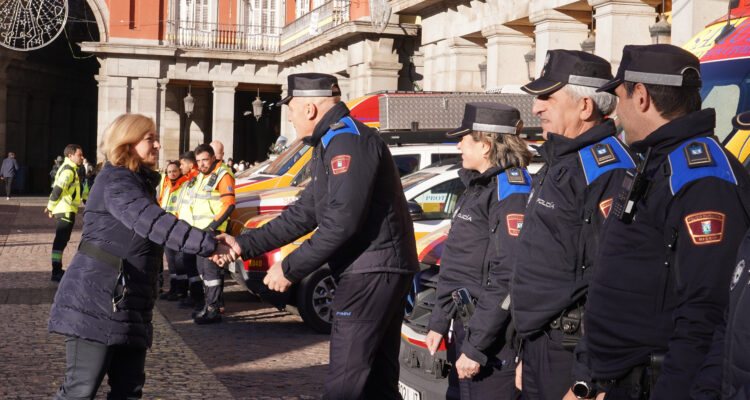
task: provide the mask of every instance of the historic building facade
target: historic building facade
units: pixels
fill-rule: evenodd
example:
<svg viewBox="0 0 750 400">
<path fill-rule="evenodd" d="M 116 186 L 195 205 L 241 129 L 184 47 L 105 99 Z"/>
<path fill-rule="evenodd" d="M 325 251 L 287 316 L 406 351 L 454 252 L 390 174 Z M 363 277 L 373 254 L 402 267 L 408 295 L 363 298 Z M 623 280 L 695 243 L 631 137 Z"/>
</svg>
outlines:
<svg viewBox="0 0 750 400">
<path fill-rule="evenodd" d="M 213 138 L 224 141 L 227 157 L 252 161 L 264 159 L 267 148 L 279 133 L 293 138 L 293 128 L 286 120 L 285 110 L 272 107 L 285 91 L 286 76 L 290 73 L 312 71 L 332 73 L 339 78 L 345 101 L 378 90 L 476 91 L 508 89 L 527 82 L 540 68 L 545 51 L 555 48 L 588 49 L 618 65 L 623 45 L 652 43 L 652 32 L 662 12 L 671 24 L 671 32 L 662 30 L 659 39 L 681 45 L 710 22 L 727 12 L 727 0 L 314 0 L 74 0 L 86 4 L 98 35 L 78 39 L 81 51 L 95 55 L 99 70 L 94 77 L 98 89 L 95 113 L 97 135 L 118 114 L 135 111 L 155 118 L 163 147 L 161 160 L 175 159 L 180 152 Z M 0 151 L 5 151 L 8 143 L 8 78 L 0 74 Z M 258 96 L 264 103 L 263 114 L 255 119 L 250 103 Z M 6 51 L 0 52 L 0 66 L 19 65 L 10 54 Z M 185 97 L 192 98 L 194 106 L 191 114 L 185 110 Z"/>
</svg>

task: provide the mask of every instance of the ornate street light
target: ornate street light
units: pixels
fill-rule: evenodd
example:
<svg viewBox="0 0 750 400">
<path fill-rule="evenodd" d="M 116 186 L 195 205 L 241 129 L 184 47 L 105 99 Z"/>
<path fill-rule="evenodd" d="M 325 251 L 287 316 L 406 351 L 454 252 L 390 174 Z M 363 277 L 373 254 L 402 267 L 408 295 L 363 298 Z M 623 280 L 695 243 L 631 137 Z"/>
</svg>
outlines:
<svg viewBox="0 0 750 400">
<path fill-rule="evenodd" d="M 587 37 L 584 41 L 580 43 L 581 50 L 588 53 L 593 54 L 595 53 L 596 39 L 595 41 L 594 23 L 595 19 L 594 12 L 593 8 L 592 8 L 590 28 Z"/>
<path fill-rule="evenodd" d="M 658 44 L 662 43 L 669 44 L 671 40 L 671 26 L 667 20 L 665 13 L 665 7 L 664 0 L 662 0 L 662 4 L 660 16 L 658 21 L 654 24 L 649 27 L 649 31 L 652 38 L 652 44 Z"/>
<path fill-rule="evenodd" d="M 524 54 L 524 58 L 527 65 L 528 80 L 534 80 L 535 74 L 535 62 L 536 50 L 534 44 L 528 52 Z"/>
<path fill-rule="evenodd" d="M 191 115 L 194 109 L 194 99 L 191 93 L 191 87 L 189 84 L 188 94 L 183 98 L 184 105 L 184 109 L 186 116 L 185 124 L 184 143 L 184 151 L 190 151 L 190 121 Z"/>
<path fill-rule="evenodd" d="M 254 117 L 256 118 L 256 121 L 260 121 L 259 120 L 262 114 L 263 108 L 263 103 L 259 96 L 259 87 L 257 90 L 257 95 L 255 100 L 251 103 L 252 105 Z"/>
</svg>

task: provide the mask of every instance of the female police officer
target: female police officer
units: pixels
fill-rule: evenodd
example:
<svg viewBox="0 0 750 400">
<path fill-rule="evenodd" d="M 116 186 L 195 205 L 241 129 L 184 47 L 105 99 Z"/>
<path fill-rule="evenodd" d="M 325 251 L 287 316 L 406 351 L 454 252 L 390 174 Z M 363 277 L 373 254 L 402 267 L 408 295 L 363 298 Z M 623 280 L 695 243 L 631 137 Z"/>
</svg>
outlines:
<svg viewBox="0 0 750 400">
<path fill-rule="evenodd" d="M 507 399 L 515 397 L 513 353 L 505 343 L 505 331 L 511 321 L 508 306 L 497 307 L 507 298 L 511 266 L 508 261 L 513 244 L 520 231 L 531 182 L 528 172 L 524 169 L 532 157 L 525 141 L 518 136 L 522 123 L 519 110 L 502 104 L 488 103 L 467 103 L 461 127 L 447 134 L 461 139 L 457 147 L 461 150 L 463 161 L 459 176 L 466 186 L 466 190 L 454 215 L 451 228 L 443 252 L 437 292 L 438 299 L 432 313 L 426 340 L 429 350 L 434 354 L 442 338 L 447 334 L 452 320 L 461 356 L 454 365 L 459 378 L 462 399 L 497 398 Z M 469 315 L 476 302 L 476 311 Z"/>
</svg>

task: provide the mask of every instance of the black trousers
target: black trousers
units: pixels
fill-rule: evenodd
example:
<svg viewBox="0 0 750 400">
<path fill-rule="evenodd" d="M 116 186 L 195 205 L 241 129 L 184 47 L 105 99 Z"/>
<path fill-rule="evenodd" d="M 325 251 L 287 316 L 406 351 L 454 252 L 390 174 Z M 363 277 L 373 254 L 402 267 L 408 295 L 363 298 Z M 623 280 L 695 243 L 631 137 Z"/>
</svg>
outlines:
<svg viewBox="0 0 750 400">
<path fill-rule="evenodd" d="M 145 370 L 146 349 L 123 346 L 109 346 L 96 342 L 78 338 L 66 337 L 66 370 L 63 384 L 54 396 L 54 400 L 73 400 L 94 399 L 105 374 L 108 376 L 108 382 L 110 389 L 107 395 L 107 399 L 140 399 L 142 395 L 142 389 L 146 379 Z"/>
<path fill-rule="evenodd" d="M 330 360 L 328 376 L 325 385 L 324 400 L 340 400 L 379 399 L 377 400 L 401 399 L 398 389 L 400 332 L 406 298 L 413 276 L 408 274 L 382 273 L 345 274 L 338 279 L 336 293 L 332 305 L 334 315 L 330 343 Z"/>
<path fill-rule="evenodd" d="M 62 270 L 62 254 L 69 241 L 74 226 L 76 213 L 61 213 L 59 214 L 54 214 L 56 221 L 56 228 L 55 237 L 53 242 L 52 255 L 52 265 L 53 271 L 57 271 Z"/>
<path fill-rule="evenodd" d="M 197 256 L 197 261 L 198 271 L 203 281 L 205 293 L 205 305 L 219 309 L 224 283 L 224 270 L 208 258 Z"/>
<path fill-rule="evenodd" d="M 536 337 L 525 341 L 522 356 L 523 365 L 522 378 L 522 393 L 524 400 L 560 400 L 571 387 L 571 375 L 574 359 L 573 352 L 565 349 L 562 345 L 563 332 L 559 330 L 549 330 Z"/>
<path fill-rule="evenodd" d="M 3 177 L 3 180 L 5 184 L 5 195 L 6 197 L 10 197 L 11 196 L 12 184 L 14 178 L 12 177 Z"/>
<path fill-rule="evenodd" d="M 480 366 L 479 373 L 471 378 L 459 379 L 454 367 L 451 371 L 454 379 L 459 382 L 461 400 L 517 400 L 521 398 L 521 392 L 515 388 L 515 352 L 506 345 L 500 346 L 503 341 L 499 341 L 497 346 L 489 350 L 493 355 L 488 358 L 487 366 Z M 460 346 L 464 342 L 466 334 L 463 324 L 460 320 L 454 320 L 453 328 L 456 336 L 455 346 L 458 346 L 456 352 L 448 352 L 450 361 L 455 364 L 456 359 L 460 354 Z"/>
</svg>

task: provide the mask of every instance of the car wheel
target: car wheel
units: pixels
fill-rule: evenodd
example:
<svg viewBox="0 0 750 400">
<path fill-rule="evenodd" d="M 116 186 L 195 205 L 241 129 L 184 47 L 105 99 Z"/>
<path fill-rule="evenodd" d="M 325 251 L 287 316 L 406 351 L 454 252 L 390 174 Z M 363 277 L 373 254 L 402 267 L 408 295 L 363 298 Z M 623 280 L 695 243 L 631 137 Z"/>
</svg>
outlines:
<svg viewBox="0 0 750 400">
<path fill-rule="evenodd" d="M 336 284 L 331 274 L 330 268 L 326 265 L 310 274 L 301 281 L 298 286 L 297 297 L 297 307 L 300 315 L 305 323 L 315 331 L 323 333 L 330 333 L 333 315 L 332 308 L 332 303 L 336 288 Z"/>
</svg>

